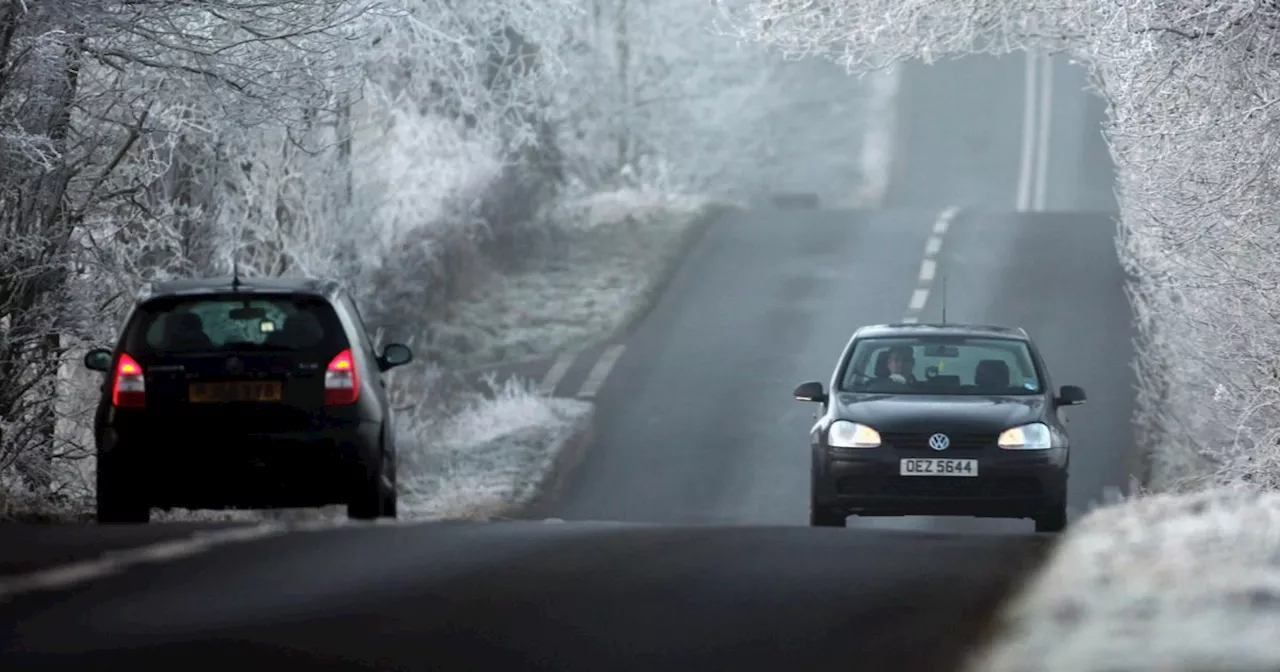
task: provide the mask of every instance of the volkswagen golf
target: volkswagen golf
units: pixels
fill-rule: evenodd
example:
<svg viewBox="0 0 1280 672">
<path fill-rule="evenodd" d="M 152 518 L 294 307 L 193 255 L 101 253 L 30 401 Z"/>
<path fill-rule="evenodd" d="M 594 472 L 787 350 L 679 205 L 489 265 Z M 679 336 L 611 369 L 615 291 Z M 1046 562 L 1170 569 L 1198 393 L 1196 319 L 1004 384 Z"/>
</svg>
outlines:
<svg viewBox="0 0 1280 672">
<path fill-rule="evenodd" d="M 820 404 L 822 410 L 810 433 L 811 457 L 810 525 L 844 527 L 849 515 L 872 516 L 915 515 L 1032 518 L 1037 531 L 1060 532 L 1067 524 L 1066 505 L 1070 444 L 1062 409 L 1086 402 L 1082 388 L 1068 384 L 1055 391 L 1039 351 L 1024 329 L 995 326 L 914 323 L 866 326 L 857 330 L 846 344 L 826 390 L 821 382 L 805 382 L 793 390 L 795 399 Z"/>
</svg>

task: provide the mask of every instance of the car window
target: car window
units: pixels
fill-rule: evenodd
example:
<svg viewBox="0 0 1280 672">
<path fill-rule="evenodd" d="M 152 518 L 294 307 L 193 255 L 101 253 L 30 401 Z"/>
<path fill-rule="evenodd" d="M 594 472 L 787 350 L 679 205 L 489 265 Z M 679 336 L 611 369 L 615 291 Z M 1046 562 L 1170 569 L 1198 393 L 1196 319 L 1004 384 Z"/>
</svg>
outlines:
<svg viewBox="0 0 1280 672">
<path fill-rule="evenodd" d="M 347 346 L 341 325 L 331 306 L 321 299 L 312 297 L 255 295 L 250 298 L 230 296 L 187 298 L 166 298 L 154 300 L 138 311 L 131 327 L 129 349 L 134 352 L 173 353 L 221 352 L 238 350 L 337 351 Z"/>
<path fill-rule="evenodd" d="M 370 358 L 376 359 L 377 355 L 373 340 L 373 335 L 369 333 L 367 326 L 364 321 L 354 300 L 343 294 L 340 304 L 347 311 L 349 318 L 355 321 L 356 325 L 356 337 L 360 342 L 360 346 Z"/>
<path fill-rule="evenodd" d="M 842 390 L 894 394 L 992 394 L 1026 395 L 1042 393 L 1043 385 L 1027 344 L 1019 339 L 963 337 L 908 337 L 859 339 L 840 377 Z M 887 360 L 894 353 L 905 361 L 905 367 L 897 369 L 907 380 L 902 382 L 892 379 Z"/>
</svg>

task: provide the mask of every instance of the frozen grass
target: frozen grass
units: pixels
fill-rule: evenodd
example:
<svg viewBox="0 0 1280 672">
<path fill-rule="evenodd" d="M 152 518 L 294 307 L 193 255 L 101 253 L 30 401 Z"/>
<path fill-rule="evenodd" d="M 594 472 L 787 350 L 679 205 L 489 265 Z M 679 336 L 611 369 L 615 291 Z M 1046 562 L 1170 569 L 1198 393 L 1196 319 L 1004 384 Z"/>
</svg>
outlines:
<svg viewBox="0 0 1280 672">
<path fill-rule="evenodd" d="M 626 189 L 596 194 L 566 205 L 557 214 L 557 233 L 562 241 L 554 252 L 519 274 L 494 276 L 476 294 L 454 305 L 451 319 L 433 329 L 433 355 L 452 366 L 470 368 L 549 355 L 567 347 L 580 346 L 613 333 L 645 305 L 648 293 L 681 249 L 692 227 L 725 205 L 702 196 L 671 195 L 647 189 Z"/>
<path fill-rule="evenodd" d="M 1004 613 L 1002 628 L 991 645 L 971 662 L 970 672 L 1211 671 L 1275 671 L 1280 667 L 1280 494 L 1232 490 L 1216 490 L 1187 495 L 1146 496 L 1094 511 L 1070 528 L 1049 561 Z"/>
<path fill-rule="evenodd" d="M 416 518 L 485 519 L 502 515 L 529 503 L 553 474 L 562 451 L 574 438 L 580 438 L 589 426 L 594 406 L 588 402 L 539 396 L 516 380 L 508 380 L 493 398 L 475 399 L 473 407 L 435 423 L 404 428 L 418 443 L 418 448 L 405 455 L 401 462 L 405 475 L 401 489 L 402 517 Z"/>
</svg>

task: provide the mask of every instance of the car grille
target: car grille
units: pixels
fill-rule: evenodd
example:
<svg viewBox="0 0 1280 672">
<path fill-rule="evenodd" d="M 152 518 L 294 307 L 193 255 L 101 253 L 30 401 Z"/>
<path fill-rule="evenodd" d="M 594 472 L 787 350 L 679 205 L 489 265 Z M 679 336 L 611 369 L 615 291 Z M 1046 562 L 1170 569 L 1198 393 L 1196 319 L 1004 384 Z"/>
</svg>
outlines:
<svg viewBox="0 0 1280 672">
<path fill-rule="evenodd" d="M 838 490 L 841 495 L 872 497 L 891 497 L 988 498 L 992 499 L 1015 498 L 1039 498 L 1042 493 L 1040 484 L 1036 479 L 1023 477 L 1003 478 L 916 477 L 876 476 L 850 476 L 839 479 Z"/>
<path fill-rule="evenodd" d="M 954 451 L 977 450 L 995 446 L 999 435 L 995 433 L 949 433 L 941 432 L 949 437 L 950 443 L 945 452 Z M 908 433 L 882 432 L 881 439 L 883 444 L 899 449 L 933 451 L 928 444 L 929 437 L 939 432 L 912 432 Z"/>
</svg>

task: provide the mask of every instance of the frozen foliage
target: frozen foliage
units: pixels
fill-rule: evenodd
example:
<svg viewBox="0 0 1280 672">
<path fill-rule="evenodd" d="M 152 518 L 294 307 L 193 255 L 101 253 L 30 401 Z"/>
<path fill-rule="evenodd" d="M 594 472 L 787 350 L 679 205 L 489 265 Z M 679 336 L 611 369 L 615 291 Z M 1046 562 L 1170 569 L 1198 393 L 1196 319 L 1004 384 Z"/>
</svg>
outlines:
<svg viewBox="0 0 1280 672">
<path fill-rule="evenodd" d="M 119 315 L 121 300 L 143 275 L 164 276 L 210 254 L 201 244 L 199 208 L 218 187 L 216 179 L 197 183 L 194 157 L 219 157 L 214 126 L 245 130 L 275 127 L 290 133 L 306 131 L 310 111 L 352 90 L 360 78 L 346 45 L 350 27 L 373 15 L 371 5 L 343 0 L 279 0 L 263 4 L 232 1 L 111 3 L 65 0 L 35 3 L 9 2 L 0 7 L 0 218 L 0 472 L 20 490 L 61 498 L 68 486 L 50 467 L 83 456 L 83 434 L 68 430 L 59 415 L 75 416 L 82 410 L 67 383 L 67 364 L 85 338 L 102 337 Z"/>
<path fill-rule="evenodd" d="M 1067 48 L 1090 66 L 1111 110 L 1106 132 L 1118 167 L 1121 218 L 1120 257 L 1137 279 L 1130 288 L 1139 325 L 1139 437 L 1153 465 L 1152 485 L 1166 490 L 1245 481 L 1269 487 L 1279 487 L 1280 395 L 1280 330 L 1273 328 L 1280 308 L 1277 222 L 1280 218 L 1276 163 L 1280 114 L 1274 104 L 1280 94 L 1280 8 L 1275 3 L 1240 0 L 1216 2 L 1167 2 L 1160 0 L 859 0 L 756 0 L 735 15 L 738 26 L 753 37 L 795 53 L 822 53 L 852 68 L 871 67 L 918 56 L 928 59 L 981 51 L 999 53 L 1027 46 Z"/>
<path fill-rule="evenodd" d="M 868 106 L 868 87 L 844 76 L 838 67 L 817 59 L 790 63 L 760 46 L 724 34 L 713 4 L 683 0 L 585 0 L 587 11 L 578 17 L 573 40 L 561 57 L 567 72 L 556 91 L 557 107 L 566 111 L 560 135 L 568 170 L 584 188 L 642 186 L 743 197 L 765 191 L 805 191 L 822 193 L 824 200 L 845 198 L 864 179 L 859 160 L 864 130 L 878 111 Z"/>
<path fill-rule="evenodd" d="M 707 197 L 669 193 L 650 189 L 621 189 L 564 201 L 548 226 L 560 242 L 522 272 L 495 276 L 478 286 L 474 294 L 453 304 L 447 318 L 432 324 L 427 358 L 469 368 L 547 355 L 613 335 L 646 306 L 656 288 L 655 281 L 669 273 L 694 226 L 719 212 L 724 205 Z"/>
<path fill-rule="evenodd" d="M 593 404 L 576 400 L 548 398 L 536 395 L 516 380 L 509 380 L 492 399 L 478 399 L 475 405 L 440 422 L 404 428 L 405 433 L 421 440 L 417 448 L 402 457 L 402 502 L 408 518 L 486 519 L 507 514 L 533 501 L 549 485 L 562 460 L 571 458 L 590 422 Z"/>
<path fill-rule="evenodd" d="M 764 159 L 764 106 L 760 99 L 776 60 L 756 45 L 741 46 L 713 32 L 715 9 L 706 4 L 674 0 L 591 0 L 564 58 L 573 67 L 557 93 L 569 115 L 564 131 L 580 140 L 566 159 L 589 184 L 608 184 L 627 170 L 651 186 L 673 184 L 692 189 L 747 187 L 737 164 L 750 166 Z"/>
<path fill-rule="evenodd" d="M 1087 672 L 1109 670 L 1168 672 L 1202 670 L 1266 671 L 1280 669 L 1280 646 L 1275 637 L 1280 622 L 1280 495 L 1229 489 L 1186 495 L 1158 495 L 1095 511 L 1072 526 L 1051 560 L 1002 614 L 995 639 L 966 668 L 972 672 Z"/>
</svg>

